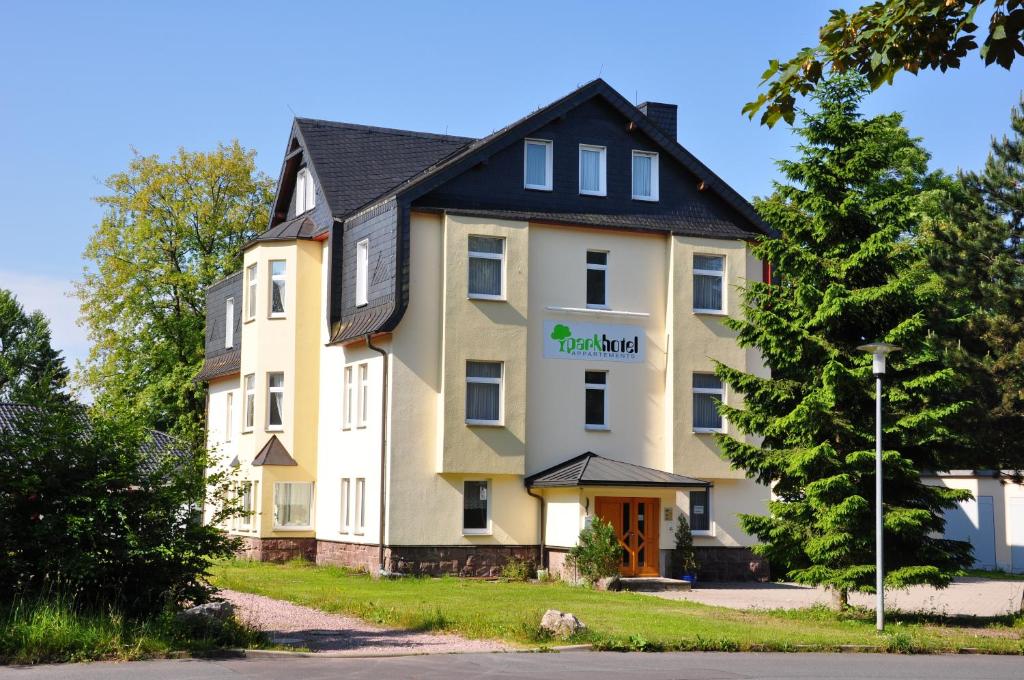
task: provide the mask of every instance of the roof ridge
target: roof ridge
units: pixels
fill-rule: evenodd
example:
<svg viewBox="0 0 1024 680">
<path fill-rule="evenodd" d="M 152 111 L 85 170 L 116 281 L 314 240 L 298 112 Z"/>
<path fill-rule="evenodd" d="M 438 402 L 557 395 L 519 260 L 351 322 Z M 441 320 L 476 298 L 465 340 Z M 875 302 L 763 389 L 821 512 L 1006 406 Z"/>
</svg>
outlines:
<svg viewBox="0 0 1024 680">
<path fill-rule="evenodd" d="M 477 138 L 458 135 L 452 135 L 439 133 L 418 131 L 398 128 L 392 128 L 321 119 L 301 117 L 295 117 L 296 122 L 308 123 L 317 126 L 340 128 L 400 136 L 454 140 L 475 141 Z"/>
</svg>

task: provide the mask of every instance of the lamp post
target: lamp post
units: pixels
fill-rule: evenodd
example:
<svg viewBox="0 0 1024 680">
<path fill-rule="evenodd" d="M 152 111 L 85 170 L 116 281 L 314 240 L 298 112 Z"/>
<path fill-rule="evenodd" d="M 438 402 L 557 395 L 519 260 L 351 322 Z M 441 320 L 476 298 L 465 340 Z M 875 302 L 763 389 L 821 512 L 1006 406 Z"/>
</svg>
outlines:
<svg viewBox="0 0 1024 680">
<path fill-rule="evenodd" d="M 899 350 L 898 346 L 882 342 L 863 344 L 856 349 L 872 354 L 872 367 L 876 380 L 876 468 L 875 529 L 876 559 L 876 629 L 880 631 L 884 630 L 883 518 L 882 491 L 883 470 L 882 465 L 882 378 L 886 369 L 886 358 L 889 353 Z"/>
</svg>

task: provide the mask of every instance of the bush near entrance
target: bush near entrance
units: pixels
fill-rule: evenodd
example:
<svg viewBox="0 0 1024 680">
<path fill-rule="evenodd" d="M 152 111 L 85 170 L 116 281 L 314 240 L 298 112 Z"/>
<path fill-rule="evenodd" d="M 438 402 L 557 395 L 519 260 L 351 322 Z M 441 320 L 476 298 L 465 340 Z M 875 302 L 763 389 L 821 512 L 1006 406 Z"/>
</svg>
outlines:
<svg viewBox="0 0 1024 680">
<path fill-rule="evenodd" d="M 590 525 L 580 532 L 578 543 L 568 553 L 567 562 L 571 568 L 575 569 L 586 583 L 592 584 L 600 579 L 617 575 L 622 555 L 622 550 L 618 542 L 614 527 L 609 523 L 595 516 Z"/>
</svg>

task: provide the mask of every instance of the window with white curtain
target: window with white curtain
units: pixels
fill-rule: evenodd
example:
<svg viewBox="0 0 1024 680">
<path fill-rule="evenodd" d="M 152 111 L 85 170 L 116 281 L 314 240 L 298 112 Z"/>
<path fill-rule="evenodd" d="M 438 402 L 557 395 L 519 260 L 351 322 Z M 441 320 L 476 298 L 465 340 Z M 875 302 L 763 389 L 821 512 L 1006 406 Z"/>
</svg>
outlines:
<svg viewBox="0 0 1024 680">
<path fill-rule="evenodd" d="M 695 312 L 716 313 L 724 313 L 724 273 L 725 257 L 718 255 L 695 254 L 693 260 L 693 307 Z"/>
<path fill-rule="evenodd" d="M 606 195 L 606 148 L 602 146 L 579 145 L 579 194 L 602 196 Z"/>
<path fill-rule="evenodd" d="M 342 425 L 345 430 L 352 427 L 356 405 L 356 388 L 354 378 L 354 366 L 347 366 L 344 368 L 343 389 L 343 412 Z"/>
<path fill-rule="evenodd" d="M 638 200 L 657 201 L 659 197 L 659 157 L 657 153 L 633 150 L 632 155 L 632 198 Z"/>
<path fill-rule="evenodd" d="M 607 412 L 607 371 L 585 371 L 585 429 L 602 430 L 608 429 Z"/>
<path fill-rule="evenodd" d="M 368 373 L 368 363 L 361 363 L 358 367 L 358 398 L 357 427 L 361 428 L 366 427 L 368 411 L 369 388 Z"/>
<path fill-rule="evenodd" d="M 526 139 L 524 145 L 524 188 L 550 191 L 552 187 L 552 168 L 553 162 L 552 158 L 553 144 L 548 140 Z"/>
<path fill-rule="evenodd" d="M 256 314 L 257 273 L 257 264 L 254 263 L 247 268 L 247 317 L 250 321 L 255 318 Z"/>
<path fill-rule="evenodd" d="M 502 386 L 503 366 L 502 362 L 468 361 L 466 371 L 466 420 L 467 424 L 490 425 L 501 425 L 502 401 Z"/>
<path fill-rule="evenodd" d="M 339 520 L 341 533 L 349 533 L 351 528 L 350 485 L 350 479 L 346 478 L 342 478 L 340 492 L 340 516 Z"/>
<path fill-rule="evenodd" d="M 711 527 L 710 494 L 710 490 L 691 490 L 689 493 L 689 520 L 691 531 L 696 532 L 710 532 Z"/>
<path fill-rule="evenodd" d="M 490 533 L 489 488 L 489 482 L 485 481 L 468 480 L 464 482 L 463 506 L 463 532 L 467 534 L 483 534 Z"/>
<path fill-rule="evenodd" d="M 279 430 L 283 428 L 284 389 L 284 380 L 283 373 L 279 372 L 267 373 L 267 400 L 267 429 L 275 430 Z"/>
<path fill-rule="evenodd" d="M 255 374 L 249 374 L 244 377 L 245 401 L 244 427 L 245 431 L 251 431 L 254 426 L 254 410 L 255 388 Z"/>
<path fill-rule="evenodd" d="M 724 402 L 724 387 L 722 382 L 716 375 L 707 373 L 693 373 L 693 431 L 698 432 L 723 432 L 723 420 L 718 409 L 718 405 Z"/>
<path fill-rule="evenodd" d="M 499 300 L 504 299 L 504 261 L 505 239 L 497 237 L 488 237 L 469 235 L 468 240 L 468 255 L 469 259 L 468 268 L 468 294 L 470 298 Z"/>
<path fill-rule="evenodd" d="M 290 529 L 295 530 L 312 528 L 313 482 L 277 482 L 274 486 L 274 528 Z"/>
<path fill-rule="evenodd" d="M 269 262 L 270 274 L 270 317 L 281 317 L 285 315 L 286 271 L 286 260 L 272 260 Z"/>
<path fill-rule="evenodd" d="M 356 292 L 355 297 L 357 306 L 365 306 L 368 302 L 368 239 L 363 239 L 357 243 L 356 250 Z"/>
<path fill-rule="evenodd" d="M 604 251 L 586 251 L 586 307 L 591 308 L 607 308 L 607 283 L 608 253 Z"/>
<path fill-rule="evenodd" d="M 230 297 L 226 299 L 225 306 L 225 343 L 224 347 L 227 349 L 232 348 L 234 343 L 234 297 Z"/>
<path fill-rule="evenodd" d="M 233 424 L 233 392 L 227 392 L 225 400 L 225 431 L 223 441 L 230 442 L 232 438 Z"/>
<path fill-rule="evenodd" d="M 356 478 L 355 483 L 355 534 L 363 534 L 365 530 L 366 508 L 366 489 L 365 478 Z"/>
<path fill-rule="evenodd" d="M 310 171 L 306 168 L 301 168 L 297 175 L 295 194 L 295 212 L 297 216 L 315 207 L 315 185 Z"/>
</svg>

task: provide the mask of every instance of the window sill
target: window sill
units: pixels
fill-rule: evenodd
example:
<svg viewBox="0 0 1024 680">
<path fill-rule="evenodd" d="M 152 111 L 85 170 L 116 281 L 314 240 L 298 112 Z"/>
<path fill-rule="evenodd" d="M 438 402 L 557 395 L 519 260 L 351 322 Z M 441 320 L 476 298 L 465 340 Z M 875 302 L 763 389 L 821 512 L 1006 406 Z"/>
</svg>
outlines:
<svg viewBox="0 0 1024 680">
<path fill-rule="evenodd" d="M 599 311 L 610 311 L 609 305 L 605 304 L 589 304 L 589 302 L 586 306 L 586 310 Z"/>
<path fill-rule="evenodd" d="M 549 192 L 553 190 L 552 186 L 528 185 L 524 185 L 524 190 L 537 191 L 545 191 Z"/>
<path fill-rule="evenodd" d="M 266 318 L 269 320 L 283 320 L 287 318 L 288 317 L 284 314 L 279 314 L 281 315 L 270 315 Z"/>
<path fill-rule="evenodd" d="M 241 434 L 245 435 L 246 434 L 252 434 L 254 430 L 251 428 L 249 429 L 245 429 L 241 431 Z"/>
<path fill-rule="evenodd" d="M 243 324 L 247 324 L 252 323 L 256 320 L 256 317 L 251 317 L 243 319 Z"/>
<path fill-rule="evenodd" d="M 493 535 L 492 529 L 463 529 L 462 533 L 465 536 L 489 536 Z"/>
<path fill-rule="evenodd" d="M 724 428 L 717 429 L 713 428 L 693 428 L 692 433 L 697 435 L 704 434 L 723 434 L 728 431 Z"/>
<path fill-rule="evenodd" d="M 595 308 L 585 308 L 557 306 L 546 306 L 545 309 L 552 312 L 588 314 L 641 318 L 649 318 L 651 313 Z"/>
<path fill-rule="evenodd" d="M 364 302 L 360 303 L 357 303 L 356 306 L 358 308 L 362 308 L 367 306 L 368 304 L 368 302 Z"/>
<path fill-rule="evenodd" d="M 284 431 L 284 427 L 282 426 L 267 426 L 269 427 L 265 428 L 265 432 L 273 432 L 275 433 Z"/>
<path fill-rule="evenodd" d="M 299 531 L 313 531 L 313 526 L 280 526 L 274 525 L 273 530 L 278 532 Z"/>
<path fill-rule="evenodd" d="M 466 295 L 468 300 L 481 301 L 494 301 L 507 302 L 507 297 L 503 295 L 470 294 Z"/>
<path fill-rule="evenodd" d="M 585 424 L 585 430 L 587 431 L 606 432 L 610 432 L 611 430 L 610 426 L 606 425 L 601 425 Z"/>
<path fill-rule="evenodd" d="M 482 427 L 493 427 L 497 428 L 504 427 L 503 421 L 496 421 L 478 420 L 466 419 L 465 422 L 467 426 Z"/>
<path fill-rule="evenodd" d="M 365 424 L 360 424 L 356 426 L 356 429 L 360 430 L 364 430 L 367 429 L 367 425 L 364 423 Z"/>
<path fill-rule="evenodd" d="M 712 529 L 713 530 L 692 530 L 691 535 L 695 537 L 714 537 L 716 532 Z"/>
<path fill-rule="evenodd" d="M 606 197 L 608 192 L 590 192 L 581 190 L 578 194 L 582 196 L 599 197 Z"/>
<path fill-rule="evenodd" d="M 633 195 L 632 200 L 642 201 L 647 202 L 658 202 L 659 198 L 656 196 L 649 197 Z"/>
<path fill-rule="evenodd" d="M 694 309 L 693 312 L 694 315 L 721 316 L 728 316 L 727 312 L 723 310 L 701 309 Z"/>
</svg>

